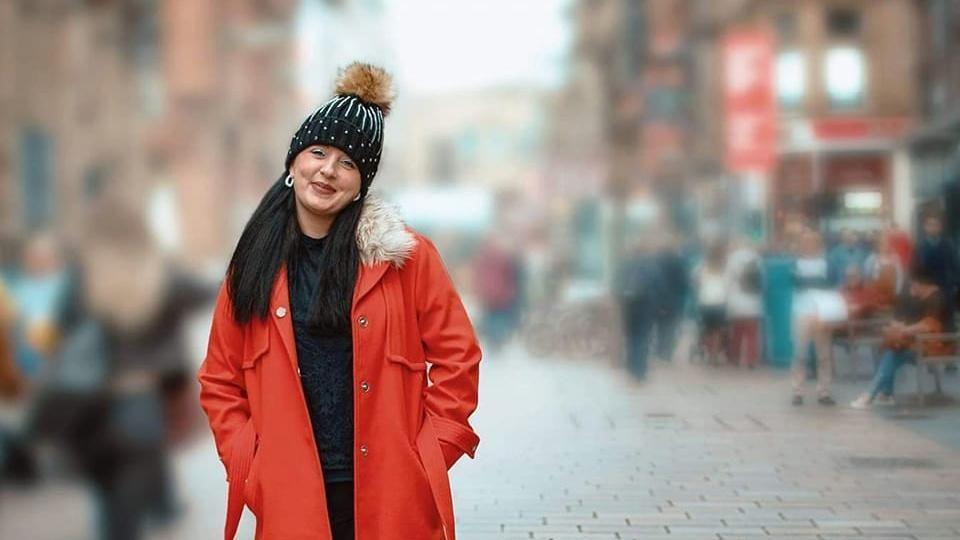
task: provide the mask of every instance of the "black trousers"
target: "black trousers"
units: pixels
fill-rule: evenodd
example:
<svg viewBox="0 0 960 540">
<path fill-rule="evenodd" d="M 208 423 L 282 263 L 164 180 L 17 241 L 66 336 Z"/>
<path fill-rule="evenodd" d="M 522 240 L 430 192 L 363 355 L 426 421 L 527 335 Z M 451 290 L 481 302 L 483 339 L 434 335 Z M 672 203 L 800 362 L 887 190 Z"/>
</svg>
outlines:
<svg viewBox="0 0 960 540">
<path fill-rule="evenodd" d="M 327 509 L 332 531 L 332 540 L 354 540 L 355 534 L 353 497 L 353 482 L 349 481 L 326 483 Z"/>
</svg>

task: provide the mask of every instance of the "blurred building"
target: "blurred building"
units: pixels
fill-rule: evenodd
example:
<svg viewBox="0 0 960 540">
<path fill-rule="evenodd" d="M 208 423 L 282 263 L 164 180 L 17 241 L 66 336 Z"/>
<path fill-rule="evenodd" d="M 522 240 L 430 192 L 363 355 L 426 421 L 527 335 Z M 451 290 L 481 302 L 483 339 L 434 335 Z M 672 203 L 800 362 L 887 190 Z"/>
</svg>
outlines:
<svg viewBox="0 0 960 540">
<path fill-rule="evenodd" d="M 736 209 L 760 212 L 760 227 L 775 233 L 788 215 L 801 214 L 829 231 L 848 226 L 864 229 L 876 228 L 891 220 L 902 221 L 912 203 L 900 194 L 910 192 L 909 159 L 898 149 L 903 138 L 915 126 L 921 111 L 921 65 L 924 4 L 913 0 L 872 1 L 868 0 L 730 0 L 711 2 L 585 0 L 578 3 L 579 51 L 591 64 L 603 98 L 596 112 L 604 121 L 607 146 L 611 148 L 609 182 L 613 195 L 652 189 L 676 227 L 686 225 L 674 202 L 698 198 L 698 217 L 709 219 L 713 213 L 735 230 L 742 225 Z M 770 38 L 758 46 L 768 47 L 769 69 L 751 76 L 772 87 L 775 103 L 770 115 L 775 128 L 767 139 L 773 154 L 766 164 L 750 169 L 731 169 L 729 144 L 736 133 L 730 130 L 730 103 L 725 101 L 731 40 L 747 31 Z M 944 30 L 944 37 L 957 33 Z"/>
<path fill-rule="evenodd" d="M 921 28 L 918 44 L 920 53 L 919 88 L 921 122 L 905 139 L 903 149 L 910 156 L 910 171 L 913 181 L 908 195 L 916 200 L 918 211 L 906 217 L 916 223 L 917 216 L 925 209 L 935 207 L 945 211 L 948 233 L 956 239 L 960 239 L 960 147 L 960 0 L 926 0 L 921 3 Z"/>
<path fill-rule="evenodd" d="M 0 3 L 0 129 L 0 225 L 16 235 L 47 226 L 83 240 L 79 224 L 89 204 L 105 193 L 123 198 L 146 215 L 162 243 L 195 264 L 221 260 L 235 233 L 235 204 L 259 192 L 281 172 L 295 89 L 292 46 L 295 34 L 289 31 L 296 0 L 232 0 L 215 3 L 186 0 L 109 0 L 66 2 L 59 0 L 12 0 Z"/>
<path fill-rule="evenodd" d="M 391 125 L 378 184 L 400 207 L 408 224 L 431 235 L 442 251 L 448 264 L 454 267 L 468 260 L 477 241 L 486 233 L 509 231 L 520 242 L 545 212 L 542 194 L 551 180 L 543 175 L 543 130 L 545 110 L 545 91 L 521 87 L 494 87 L 485 89 L 409 97 L 398 103 L 391 115 Z"/>
<path fill-rule="evenodd" d="M 125 192 L 141 192 L 145 186 L 147 123 L 158 113 L 155 96 L 147 91 L 143 73 L 157 67 L 158 57 L 153 46 L 157 19 L 142 9 L 144 2 L 71 2 L 42 0 L 1 2 L 0 9 L 0 120 L 0 218 L 5 228 L 15 233 L 51 225 L 67 232 L 74 229 L 87 202 L 120 183 Z"/>
<path fill-rule="evenodd" d="M 532 191 L 539 189 L 539 177 L 544 94 L 539 90 L 523 88 L 494 88 L 485 90 L 409 98 L 397 107 L 393 118 L 397 133 L 403 133 L 403 138 L 394 140 L 390 152 L 391 167 L 385 168 L 384 173 L 395 177 L 389 182 L 391 186 L 456 185 L 482 186 L 493 191 L 503 190 Z"/>
<path fill-rule="evenodd" d="M 608 277 L 627 237 L 658 227 L 689 234 L 695 226 L 695 193 L 701 191 L 701 180 L 719 178 L 723 171 L 720 156 L 721 123 L 715 104 L 720 75 L 710 57 L 716 55 L 716 38 L 721 22 L 742 11 L 741 2 L 692 2 L 676 0 L 580 0 L 573 8 L 575 43 L 570 80 L 558 98 L 552 118 L 548 154 L 549 168 L 570 179 L 554 184 L 554 196 L 563 200 L 578 245 L 579 261 L 592 261 L 580 274 Z M 596 254 L 597 246 L 602 246 L 603 253 Z"/>
<path fill-rule="evenodd" d="M 698 3 L 695 24 L 697 102 L 694 127 L 700 137 L 693 147 L 704 174 L 718 164 L 717 176 L 724 176 L 728 187 L 719 206 L 740 219 L 744 210 L 760 210 L 757 226 L 776 236 L 786 218 L 800 215 L 823 229 L 834 232 L 841 228 L 875 229 L 892 220 L 900 221 L 912 204 L 902 193 L 909 190 L 910 176 L 905 155 L 897 150 L 901 141 L 918 119 L 919 107 L 920 9 L 914 0 L 893 0 L 881 2 L 820 0 L 784 1 L 733 1 Z M 739 134 L 731 128 L 731 104 L 723 98 L 731 82 L 729 72 L 733 40 L 745 35 L 749 38 L 769 36 L 756 44 L 770 59 L 763 72 L 752 75 L 771 87 L 776 101 L 771 113 L 775 129 L 770 135 L 770 163 L 750 169 L 733 169 L 729 156 L 731 139 Z M 732 229 L 743 228 L 745 221 L 734 219 Z"/>
<path fill-rule="evenodd" d="M 190 260 L 219 263 L 238 237 L 239 230 L 267 187 L 281 175 L 289 138 L 302 111 L 298 110 L 294 20 L 298 0 L 231 0 L 219 3 L 194 2 L 189 0 L 163 0 L 158 6 L 162 19 L 160 41 L 163 69 L 160 82 L 165 86 L 165 113 L 158 131 L 158 153 L 164 174 L 160 180 L 175 191 L 176 213 L 168 221 L 182 224 L 180 247 Z"/>
<path fill-rule="evenodd" d="M 908 0 L 879 1 L 823 1 L 757 3 L 752 15 L 756 23 L 771 29 L 775 37 L 775 79 L 779 121 L 779 156 L 767 190 L 773 228 L 776 232 L 790 213 L 804 214 L 833 233 L 845 226 L 861 229 L 880 228 L 888 221 L 904 214 L 896 206 L 911 204 L 898 195 L 910 181 L 910 175 L 896 151 L 900 140 L 915 123 L 919 112 L 919 70 L 920 12 L 915 1 Z"/>
</svg>

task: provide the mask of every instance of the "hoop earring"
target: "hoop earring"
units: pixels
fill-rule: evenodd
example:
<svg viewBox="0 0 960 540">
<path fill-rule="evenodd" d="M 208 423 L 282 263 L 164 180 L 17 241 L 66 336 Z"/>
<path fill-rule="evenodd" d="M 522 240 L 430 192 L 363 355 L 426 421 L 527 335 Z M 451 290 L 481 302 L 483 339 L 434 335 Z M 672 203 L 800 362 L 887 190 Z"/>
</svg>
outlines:
<svg viewBox="0 0 960 540">
<path fill-rule="evenodd" d="M 292 174 L 288 174 L 284 181 L 285 186 L 289 188 L 293 187 L 294 181 L 294 177 Z"/>
<path fill-rule="evenodd" d="M 361 192 L 358 192 L 358 193 L 353 199 L 354 202 L 359 201 L 361 197 Z"/>
</svg>

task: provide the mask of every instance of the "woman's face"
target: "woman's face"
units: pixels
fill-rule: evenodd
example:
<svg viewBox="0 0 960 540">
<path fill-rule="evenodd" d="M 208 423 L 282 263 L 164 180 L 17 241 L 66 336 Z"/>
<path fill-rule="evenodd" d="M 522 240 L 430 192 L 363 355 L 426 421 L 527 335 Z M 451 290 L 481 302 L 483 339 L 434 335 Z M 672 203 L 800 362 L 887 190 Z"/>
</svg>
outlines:
<svg viewBox="0 0 960 540">
<path fill-rule="evenodd" d="M 348 155 L 336 147 L 324 145 L 312 145 L 300 152 L 291 165 L 290 170 L 294 177 L 294 189 L 297 202 L 299 207 L 313 214 L 334 216 L 353 201 L 361 189 L 361 178 L 358 166 Z"/>
</svg>

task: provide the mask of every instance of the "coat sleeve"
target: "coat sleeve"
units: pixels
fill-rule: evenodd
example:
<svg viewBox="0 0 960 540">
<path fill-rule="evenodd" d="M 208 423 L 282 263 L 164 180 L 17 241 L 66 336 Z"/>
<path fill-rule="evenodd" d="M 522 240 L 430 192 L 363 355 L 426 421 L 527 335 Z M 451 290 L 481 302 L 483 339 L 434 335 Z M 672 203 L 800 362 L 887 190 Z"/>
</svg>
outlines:
<svg viewBox="0 0 960 540">
<path fill-rule="evenodd" d="M 416 295 L 418 324 L 427 361 L 432 364 L 428 374 L 430 384 L 425 391 L 425 407 L 435 427 L 448 469 L 465 453 L 473 459 L 479 439 L 467 420 L 477 407 L 479 368 L 481 351 L 472 325 L 435 246 L 427 239 L 420 235 L 417 262 Z"/>
<path fill-rule="evenodd" d="M 241 370 L 243 339 L 243 332 L 241 327 L 235 323 L 225 281 L 218 295 L 211 328 L 206 356 L 200 368 L 198 377 L 201 388 L 200 397 L 201 405 L 207 415 L 221 461 L 227 466 L 229 460 L 230 444 L 235 436 L 250 418 L 250 410 Z"/>
</svg>

